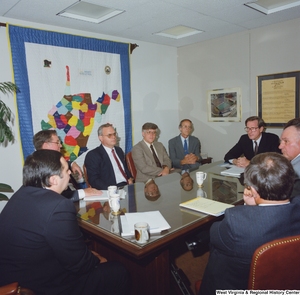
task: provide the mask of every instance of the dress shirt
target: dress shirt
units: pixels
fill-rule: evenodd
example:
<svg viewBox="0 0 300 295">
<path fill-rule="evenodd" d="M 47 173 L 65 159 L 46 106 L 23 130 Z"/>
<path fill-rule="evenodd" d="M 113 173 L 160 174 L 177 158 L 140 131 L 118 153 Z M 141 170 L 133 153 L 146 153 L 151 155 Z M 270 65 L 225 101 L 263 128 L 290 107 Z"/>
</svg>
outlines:
<svg viewBox="0 0 300 295">
<path fill-rule="evenodd" d="M 125 179 L 120 170 L 116 162 L 112 153 L 112 149 L 107 147 L 103 145 L 104 148 L 107 153 L 112 164 L 116 180 L 116 183 L 127 182 L 127 179 Z M 116 152 L 115 154 L 119 161 L 121 166 L 125 172 L 125 170 L 121 160 L 120 159 L 117 154 Z"/>
<path fill-rule="evenodd" d="M 148 147 L 152 154 L 151 147 L 150 146 L 152 145 L 154 150 L 157 156 L 158 154 L 156 150 L 154 145 L 152 144 L 154 143 L 150 144 L 144 140 L 144 141 Z"/>
<path fill-rule="evenodd" d="M 259 138 L 260 139 L 254 140 L 252 140 L 253 146 L 253 150 L 255 150 L 255 140 L 257 144 L 257 146 L 258 148 L 262 137 L 261 135 Z"/>
</svg>

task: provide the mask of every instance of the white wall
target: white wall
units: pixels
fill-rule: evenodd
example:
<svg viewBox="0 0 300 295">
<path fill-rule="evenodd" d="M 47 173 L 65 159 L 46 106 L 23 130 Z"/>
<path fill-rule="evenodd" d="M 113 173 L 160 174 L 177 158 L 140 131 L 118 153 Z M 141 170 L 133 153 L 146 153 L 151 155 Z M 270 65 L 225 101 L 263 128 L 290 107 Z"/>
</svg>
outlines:
<svg viewBox="0 0 300 295">
<path fill-rule="evenodd" d="M 178 96 L 177 81 L 177 49 L 173 47 L 159 45 L 131 40 L 118 39 L 107 36 L 60 28 L 33 23 L 21 22 L 0 17 L 0 22 L 8 22 L 12 24 L 26 26 L 34 28 L 49 30 L 115 41 L 131 43 L 137 43 L 139 46 L 133 52 L 131 56 L 131 79 L 133 134 L 133 145 L 141 140 L 141 126 L 148 121 L 156 123 L 161 128 L 161 132 L 159 140 L 167 147 L 169 136 L 178 123 L 178 109 L 176 101 Z M 4 182 L 10 184 L 15 190 L 19 188 L 22 183 L 22 162 L 20 148 L 20 142 L 18 138 L 16 144 L 10 144 L 6 147 L 0 146 L 0 182 Z M 13 81 L 10 61 L 10 57 L 6 35 L 6 28 L 0 27 L 0 63 L 1 67 L 0 76 L 0 82 Z M 1 95 L 1 99 L 11 107 L 15 114 L 16 109 L 13 98 Z M 18 134 L 18 128 L 15 123 L 14 128 L 15 134 Z M 1 201 L 0 203 L 0 212 L 1 210 Z"/>
<path fill-rule="evenodd" d="M 200 138 L 203 152 L 207 152 L 215 161 L 222 160 L 225 154 L 238 140 L 244 132 L 244 122 L 247 117 L 257 114 L 257 89 L 256 80 L 257 76 L 283 72 L 300 71 L 300 19 L 290 21 L 217 39 L 203 42 L 178 49 L 179 95 L 179 118 L 189 117 L 194 123 L 195 130 L 194 134 Z M 208 122 L 207 111 L 207 91 L 212 89 L 231 88 L 241 87 L 242 99 L 242 117 L 241 122 Z M 276 128 L 266 130 L 281 135 L 281 129 Z"/>
</svg>

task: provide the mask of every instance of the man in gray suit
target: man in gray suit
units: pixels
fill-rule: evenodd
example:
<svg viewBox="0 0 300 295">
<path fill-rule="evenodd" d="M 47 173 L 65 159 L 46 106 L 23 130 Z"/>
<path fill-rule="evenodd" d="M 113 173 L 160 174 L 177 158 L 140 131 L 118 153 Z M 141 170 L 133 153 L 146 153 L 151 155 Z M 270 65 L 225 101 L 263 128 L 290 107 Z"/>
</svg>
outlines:
<svg viewBox="0 0 300 295">
<path fill-rule="evenodd" d="M 172 161 L 173 167 L 181 170 L 198 169 L 200 165 L 201 159 L 200 153 L 201 147 L 200 140 L 196 137 L 190 135 L 193 129 L 193 125 L 191 120 L 187 119 L 183 119 L 179 125 L 180 134 L 177 136 L 169 140 L 169 154 Z"/>
<path fill-rule="evenodd" d="M 172 164 L 170 159 L 167 153 L 165 148 L 162 143 L 155 141 L 157 133 L 158 126 L 153 123 L 145 123 L 142 128 L 142 133 L 143 139 L 132 148 L 132 156 L 137 172 L 135 182 L 147 182 L 149 179 L 169 174 Z"/>
</svg>

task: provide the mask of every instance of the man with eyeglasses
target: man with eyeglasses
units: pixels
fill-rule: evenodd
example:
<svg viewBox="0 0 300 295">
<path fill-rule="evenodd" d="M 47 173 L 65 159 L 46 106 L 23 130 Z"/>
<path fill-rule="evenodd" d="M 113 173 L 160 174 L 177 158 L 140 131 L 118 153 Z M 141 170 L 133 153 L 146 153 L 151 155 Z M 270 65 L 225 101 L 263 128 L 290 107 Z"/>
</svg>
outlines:
<svg viewBox="0 0 300 295">
<path fill-rule="evenodd" d="M 284 157 L 288 159 L 291 163 L 294 169 L 295 173 L 295 181 L 292 196 L 300 195 L 300 118 L 295 118 L 287 122 L 287 123 L 284 127 L 281 137 L 279 148 L 281 151 Z"/>
<path fill-rule="evenodd" d="M 33 140 L 34 145 L 36 150 L 53 150 L 61 152 L 62 145 L 60 140 L 55 130 L 42 130 L 34 135 Z M 89 196 L 101 195 L 102 193 L 101 191 L 93 188 L 76 189 L 77 187 L 75 178 L 70 174 L 71 181 L 67 189 L 62 192 L 62 195 L 74 202 Z M 76 162 L 71 162 L 73 163 L 68 162 L 70 170 L 75 174 L 77 173 L 79 178 L 82 178 L 82 172 L 80 168 Z"/>
<path fill-rule="evenodd" d="M 172 166 L 172 163 L 167 153 L 165 148 L 162 143 L 155 141 L 157 134 L 158 127 L 156 124 L 147 122 L 142 127 L 142 133 L 143 139 L 135 145 L 132 149 L 132 156 L 137 172 L 136 178 L 136 182 L 147 182 L 149 179 L 169 174 Z"/>
<path fill-rule="evenodd" d="M 193 130 L 193 125 L 191 120 L 187 119 L 183 119 L 179 125 L 180 134 L 177 136 L 169 140 L 169 153 L 172 163 L 173 167 L 179 169 L 183 170 L 198 169 L 200 165 L 201 159 L 200 153 L 201 149 L 201 145 L 199 139 L 191 134 Z"/>
<path fill-rule="evenodd" d="M 108 186 L 114 185 L 118 187 L 122 187 L 129 184 L 133 184 L 133 178 L 127 166 L 125 159 L 125 155 L 123 151 L 120 147 L 116 146 L 117 142 L 117 134 L 115 129 L 111 123 L 107 123 L 102 125 L 98 129 L 98 137 L 101 143 L 101 145 L 94 149 L 88 152 L 85 158 L 85 166 L 87 171 L 88 181 L 91 186 L 101 190 L 107 190 Z"/>
<path fill-rule="evenodd" d="M 234 147 L 230 149 L 228 153 L 225 155 L 224 160 L 239 167 L 244 167 L 248 166 L 251 159 L 257 154 L 268 152 L 274 152 L 281 153 L 279 147 L 279 137 L 273 133 L 265 133 L 266 125 L 263 119 L 257 116 L 252 116 L 247 118 L 245 122 L 246 127 L 244 128 L 247 134 L 241 136 L 239 141 Z"/>
</svg>

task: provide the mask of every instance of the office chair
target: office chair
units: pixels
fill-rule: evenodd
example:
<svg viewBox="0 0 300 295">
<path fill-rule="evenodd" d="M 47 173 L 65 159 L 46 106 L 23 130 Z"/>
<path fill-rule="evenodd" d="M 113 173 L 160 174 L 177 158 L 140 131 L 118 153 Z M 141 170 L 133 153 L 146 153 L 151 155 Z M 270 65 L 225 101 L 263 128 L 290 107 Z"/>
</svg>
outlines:
<svg viewBox="0 0 300 295">
<path fill-rule="evenodd" d="M 250 272 L 248 282 L 248 289 L 253 290 L 300 290 L 300 245 L 300 235 L 278 239 L 268 242 L 257 248 L 253 255 L 250 268 Z M 200 280 L 195 283 L 195 289 L 197 295 L 202 281 Z"/>
<path fill-rule="evenodd" d="M 23 295 L 35 295 L 35 293 L 29 289 L 20 287 L 18 283 L 16 282 L 9 284 L 0 287 L 0 294 L 3 295 L 16 295 L 18 294 Z"/>
<path fill-rule="evenodd" d="M 259 247 L 254 253 L 251 264 L 248 285 L 248 289 L 263 290 L 292 290 L 300 290 L 300 246 L 300 235 L 273 240 Z"/>
<path fill-rule="evenodd" d="M 132 153 L 130 152 L 128 152 L 125 156 L 126 161 L 128 168 L 132 175 L 135 180 L 137 172 L 136 170 L 133 159 L 132 158 Z"/>
</svg>

